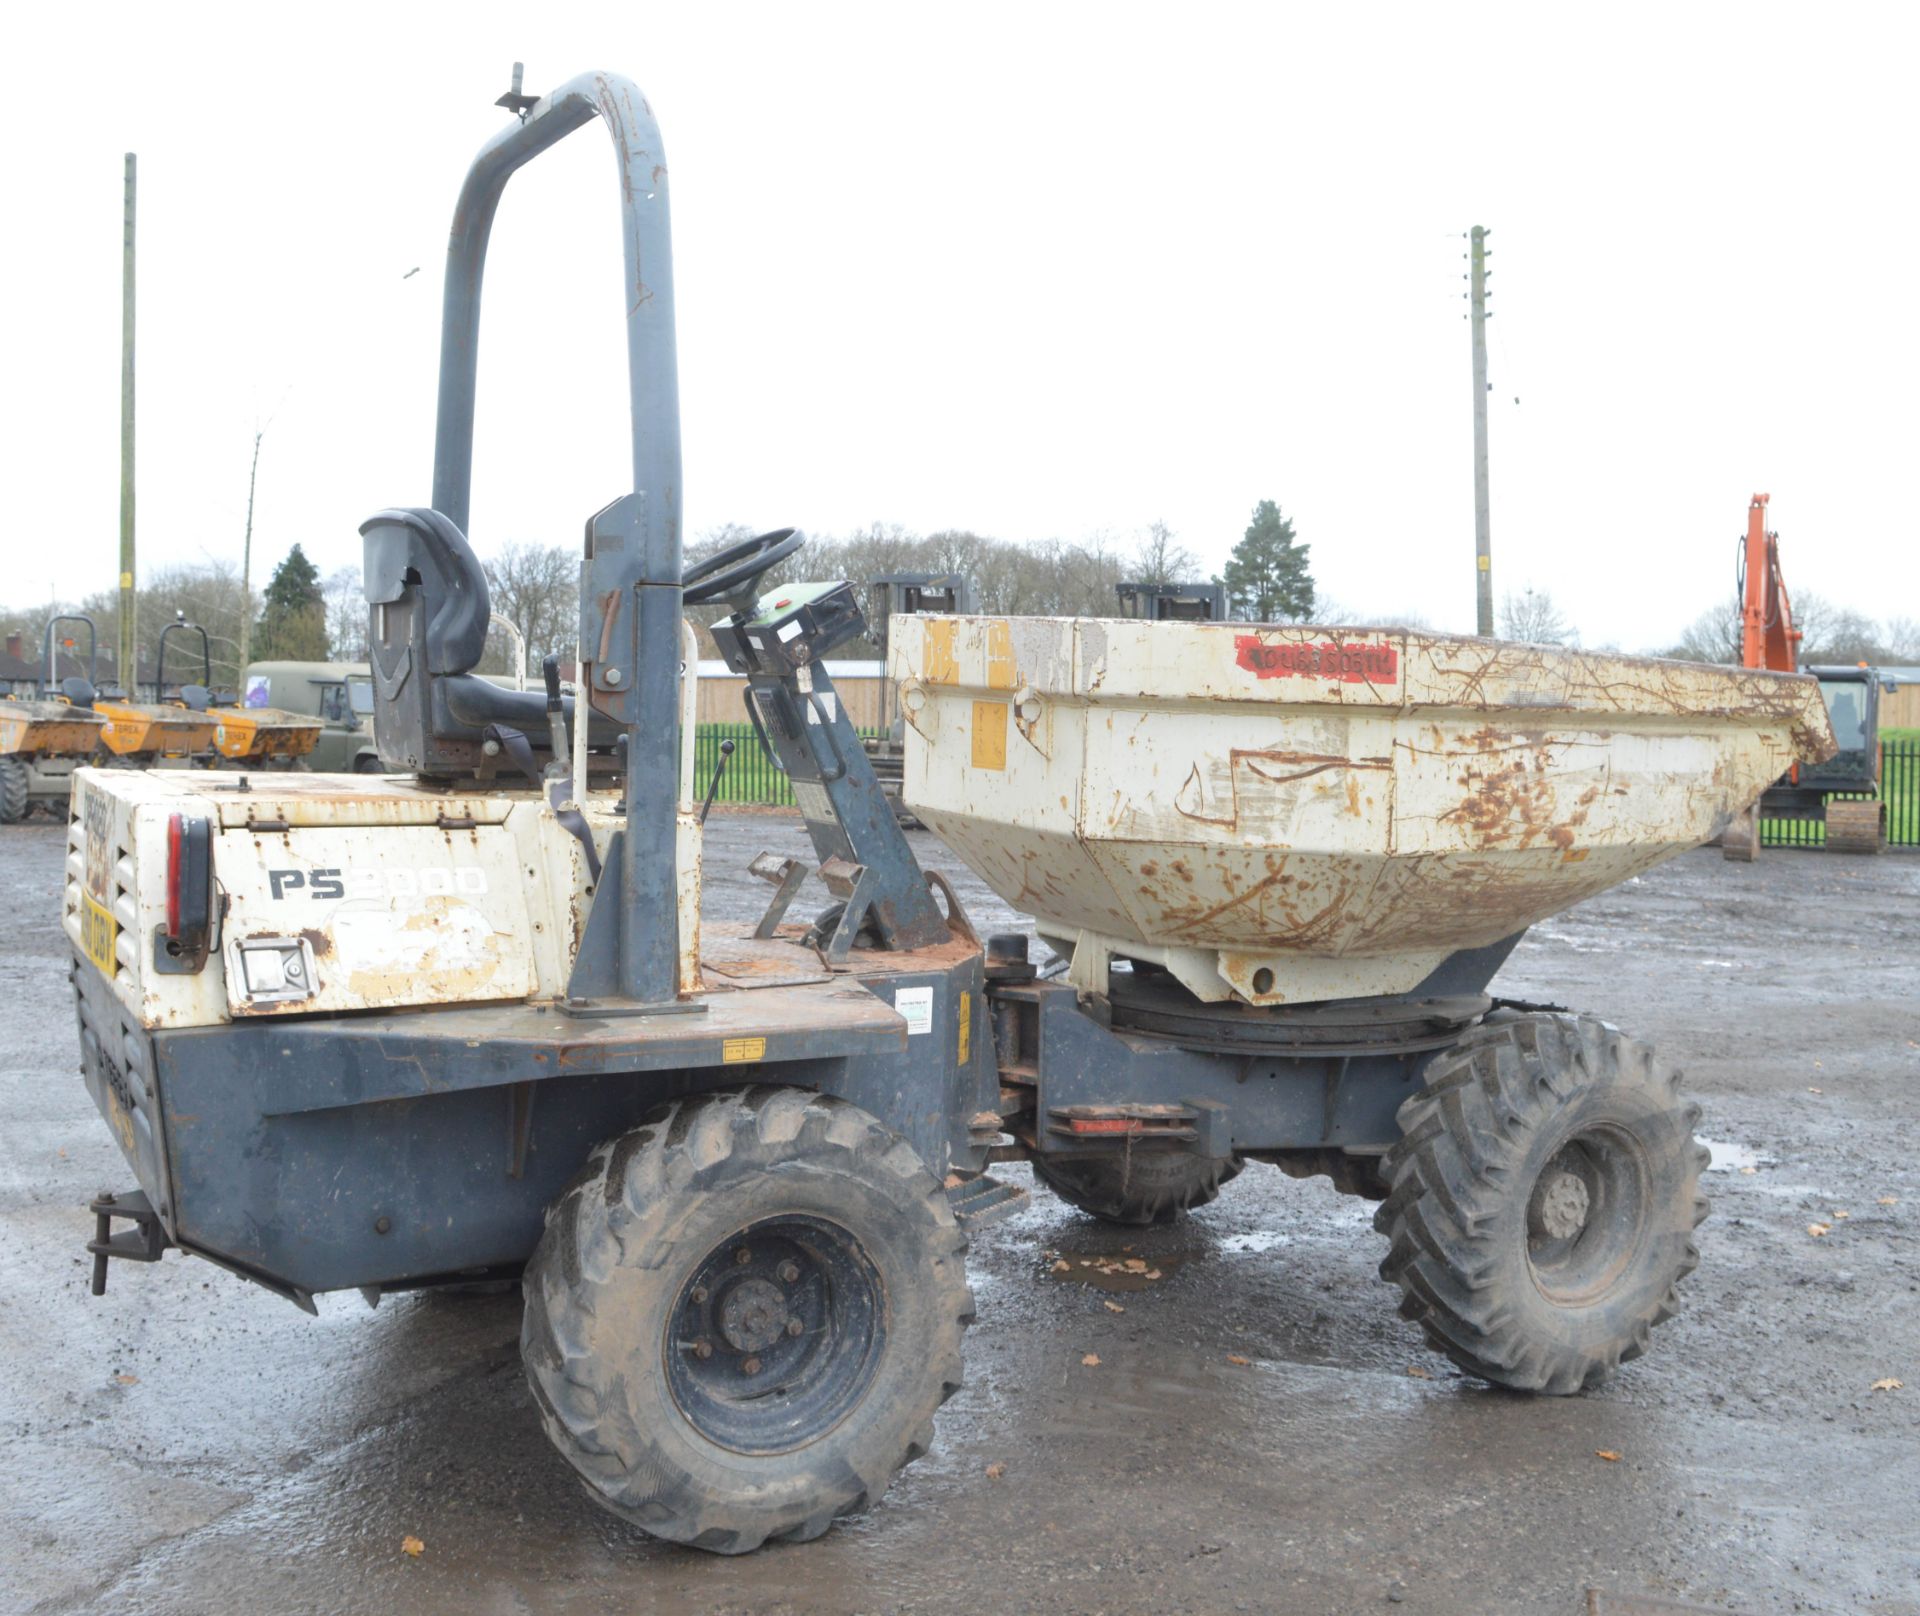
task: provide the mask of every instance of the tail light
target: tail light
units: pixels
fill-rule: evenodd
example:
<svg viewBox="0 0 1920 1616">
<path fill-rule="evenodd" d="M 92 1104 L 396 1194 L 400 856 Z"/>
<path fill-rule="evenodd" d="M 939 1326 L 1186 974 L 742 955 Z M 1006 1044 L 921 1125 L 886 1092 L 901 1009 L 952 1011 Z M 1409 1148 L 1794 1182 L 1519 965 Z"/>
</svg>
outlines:
<svg viewBox="0 0 1920 1616">
<path fill-rule="evenodd" d="M 197 971 L 205 964 L 212 926 L 211 827 L 210 820 L 176 812 L 168 820 L 166 918 L 155 957 L 161 969 Z"/>
</svg>

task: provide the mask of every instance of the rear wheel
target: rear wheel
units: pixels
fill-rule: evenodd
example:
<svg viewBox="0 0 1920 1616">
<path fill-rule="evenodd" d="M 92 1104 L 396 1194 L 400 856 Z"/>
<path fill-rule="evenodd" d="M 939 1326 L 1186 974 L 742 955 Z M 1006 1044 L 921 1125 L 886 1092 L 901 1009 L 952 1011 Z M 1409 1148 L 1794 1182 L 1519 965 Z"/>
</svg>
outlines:
<svg viewBox="0 0 1920 1616">
<path fill-rule="evenodd" d="M 1155 1150 L 1073 1157 L 1033 1157 L 1034 1175 L 1056 1194 L 1084 1212 L 1107 1222 L 1134 1227 L 1169 1222 L 1180 1212 L 1209 1203 L 1217 1197 L 1221 1188 L 1242 1170 L 1239 1158 L 1215 1159 Z"/>
<path fill-rule="evenodd" d="M 723 1553 L 748 1552 L 772 1536 L 807 1540 L 884 1492 L 893 1473 L 931 1446 L 934 1411 L 961 1383 L 960 1338 L 973 1313 L 961 1235 L 942 1185 L 904 1141 L 856 1106 L 799 1090 L 759 1088 L 677 1101 L 638 1129 L 597 1149 L 581 1174 L 549 1211 L 545 1233 L 524 1275 L 523 1359 L 549 1435 L 606 1508 L 660 1537 Z"/>
<path fill-rule="evenodd" d="M 1697 1187 L 1709 1155 L 1692 1137 L 1699 1110 L 1679 1098 L 1677 1077 L 1647 1047 L 1592 1017 L 1531 1014 L 1496 1017 L 1474 1029 L 1428 1067 L 1425 1086 L 1397 1112 L 1403 1136 L 1382 1162 L 1391 1190 L 1374 1223 L 1392 1242 L 1380 1273 L 1403 1289 L 1402 1315 L 1421 1324 L 1430 1343 L 1471 1374 L 1518 1389 L 1566 1395 L 1592 1386 L 1647 1347 L 1649 1331 L 1678 1310 L 1677 1283 L 1698 1264 L 1692 1231 L 1707 1213 Z"/>
<path fill-rule="evenodd" d="M 24 819 L 30 810 L 30 772 L 27 764 L 19 757 L 0 757 L 0 824 L 14 824 Z"/>
</svg>

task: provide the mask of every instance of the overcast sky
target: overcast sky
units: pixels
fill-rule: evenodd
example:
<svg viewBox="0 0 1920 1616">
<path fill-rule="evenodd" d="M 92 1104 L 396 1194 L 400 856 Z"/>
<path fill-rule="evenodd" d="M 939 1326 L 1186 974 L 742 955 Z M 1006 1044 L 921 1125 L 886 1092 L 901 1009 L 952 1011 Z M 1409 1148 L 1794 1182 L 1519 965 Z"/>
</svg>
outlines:
<svg viewBox="0 0 1920 1616">
<path fill-rule="evenodd" d="M 1473 626 L 1471 401 L 1462 232 L 1492 227 L 1492 541 L 1496 589 L 1547 588 L 1591 642 L 1654 648 L 1730 590 L 1749 493 L 1770 490 L 1791 583 L 1878 616 L 1920 613 L 1920 337 L 1914 12 L 1901 7 L 1018 6 L 386 5 L 43 7 L 8 31 L 12 155 L 4 169 L 6 601 L 111 587 L 117 551 L 121 154 L 140 153 L 140 549 L 142 561 L 239 556 L 252 432 L 263 421 L 255 579 L 297 539 L 327 571 L 358 560 L 357 523 L 378 507 L 428 499 L 441 268 L 453 198 L 517 58 L 537 91 L 590 67 L 633 76 L 661 120 L 671 172 L 689 534 L 728 522 L 840 532 L 875 520 L 1028 539 L 1169 525 L 1216 569 L 1263 497 L 1292 516 L 1323 592 L 1362 615 L 1414 611 L 1442 628 Z M 589 127 L 518 175 L 506 194 L 489 263 L 471 537 L 482 554 L 510 538 L 574 543 L 584 518 L 628 486 L 617 208 L 608 142 Z"/>
</svg>

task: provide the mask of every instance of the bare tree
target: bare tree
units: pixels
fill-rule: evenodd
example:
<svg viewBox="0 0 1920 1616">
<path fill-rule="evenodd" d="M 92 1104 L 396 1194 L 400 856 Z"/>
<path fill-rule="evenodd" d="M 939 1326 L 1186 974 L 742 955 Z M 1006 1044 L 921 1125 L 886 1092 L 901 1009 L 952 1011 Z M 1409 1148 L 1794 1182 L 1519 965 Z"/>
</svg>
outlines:
<svg viewBox="0 0 1920 1616">
<path fill-rule="evenodd" d="M 1890 653 L 1889 660 L 1903 664 L 1920 662 L 1920 619 L 1904 616 L 1886 619 L 1883 629 L 1883 640 Z"/>
<path fill-rule="evenodd" d="M 363 662 L 368 660 L 369 609 L 363 593 L 361 568 L 350 565 L 330 573 L 323 582 L 329 655 L 332 660 L 342 662 Z"/>
<path fill-rule="evenodd" d="M 550 652 L 568 661 L 575 652 L 579 633 L 578 602 L 579 554 L 570 546 L 511 542 L 483 563 L 493 614 L 509 618 L 524 635 L 530 662 L 536 666 Z M 511 671 L 507 640 L 490 640 L 488 656 L 483 660 L 482 671 Z"/>
<path fill-rule="evenodd" d="M 1831 608 L 1821 622 L 1818 638 L 1809 632 L 1802 643 L 1801 656 L 1804 665 L 1862 663 L 1875 664 L 1895 660 L 1877 624 L 1863 614 L 1849 608 Z"/>
<path fill-rule="evenodd" d="M 1161 519 L 1149 524 L 1137 542 L 1128 569 L 1128 580 L 1161 587 L 1200 581 L 1201 568 L 1193 553 L 1180 544 L 1170 527 Z"/>
<path fill-rule="evenodd" d="M 1687 626 L 1680 638 L 1665 654 L 1676 659 L 1700 662 L 1738 664 L 1741 659 L 1741 625 L 1739 612 L 1732 605 L 1724 604 L 1705 610 Z"/>
<path fill-rule="evenodd" d="M 1507 593 L 1502 600 L 1500 610 L 1500 626 L 1503 638 L 1534 644 L 1557 645 L 1578 645 L 1578 633 L 1547 591 L 1528 585 L 1519 594 Z"/>
</svg>

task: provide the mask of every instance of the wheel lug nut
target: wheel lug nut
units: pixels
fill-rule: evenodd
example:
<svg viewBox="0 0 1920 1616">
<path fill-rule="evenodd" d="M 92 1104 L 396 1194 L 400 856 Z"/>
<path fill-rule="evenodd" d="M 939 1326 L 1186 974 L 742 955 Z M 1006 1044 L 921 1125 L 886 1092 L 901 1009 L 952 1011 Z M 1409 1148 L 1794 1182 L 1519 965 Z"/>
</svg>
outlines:
<svg viewBox="0 0 1920 1616">
<path fill-rule="evenodd" d="M 691 1301 L 696 1305 L 704 1305 L 709 1299 L 709 1292 L 705 1286 L 695 1287 L 691 1293 Z"/>
<path fill-rule="evenodd" d="M 789 1260 L 780 1264 L 777 1273 L 782 1282 L 791 1284 L 797 1281 L 800 1276 L 800 1271 L 796 1263 Z"/>
<path fill-rule="evenodd" d="M 745 1247 L 741 1247 L 734 1253 L 734 1259 L 737 1265 L 747 1265 L 751 1260 L 751 1251 Z"/>
<path fill-rule="evenodd" d="M 790 1317 L 785 1326 L 786 1334 L 791 1337 L 798 1337 L 803 1333 L 804 1325 L 798 1317 Z"/>
<path fill-rule="evenodd" d="M 694 1355 L 699 1359 L 704 1360 L 711 1358 L 713 1351 L 711 1343 L 703 1339 L 695 1342 L 693 1346 Z"/>
<path fill-rule="evenodd" d="M 761 1367 L 761 1360 L 757 1357 L 748 1357 L 741 1366 L 744 1373 L 750 1376 L 759 1374 Z"/>
</svg>

